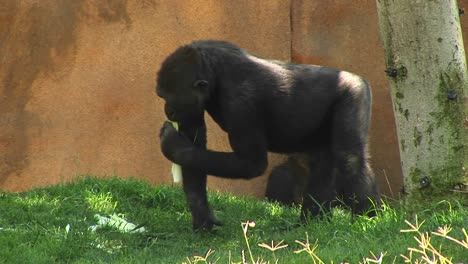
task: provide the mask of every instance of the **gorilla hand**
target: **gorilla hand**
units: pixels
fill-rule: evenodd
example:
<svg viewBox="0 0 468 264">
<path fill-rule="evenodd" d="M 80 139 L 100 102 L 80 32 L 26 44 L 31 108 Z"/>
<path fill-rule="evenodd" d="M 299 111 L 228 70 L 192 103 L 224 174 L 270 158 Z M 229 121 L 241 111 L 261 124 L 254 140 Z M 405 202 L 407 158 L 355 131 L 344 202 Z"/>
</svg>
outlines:
<svg viewBox="0 0 468 264">
<path fill-rule="evenodd" d="M 169 121 L 165 121 L 160 131 L 160 138 L 161 150 L 165 157 L 174 162 L 178 164 L 178 154 L 194 148 L 193 143 L 189 141 L 189 139 L 177 131 Z"/>
</svg>

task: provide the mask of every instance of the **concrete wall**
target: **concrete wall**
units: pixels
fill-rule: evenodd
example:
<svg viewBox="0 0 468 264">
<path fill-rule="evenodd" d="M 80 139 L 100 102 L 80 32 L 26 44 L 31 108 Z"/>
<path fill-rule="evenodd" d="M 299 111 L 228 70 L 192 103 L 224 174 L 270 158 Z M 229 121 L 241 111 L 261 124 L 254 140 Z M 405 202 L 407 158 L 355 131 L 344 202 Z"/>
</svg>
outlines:
<svg viewBox="0 0 468 264">
<path fill-rule="evenodd" d="M 220 39 L 232 41 L 253 53 L 268 58 L 334 66 L 361 74 L 370 80 L 374 90 L 373 118 L 371 132 L 371 150 L 373 167 L 378 176 L 379 184 L 384 193 L 395 196 L 401 187 L 401 171 L 391 101 L 384 73 L 383 52 L 380 41 L 374 0 L 350 1 L 341 0 L 319 1 L 238 0 L 234 1 L 204 0 L 109 0 L 105 1 L 1 0 L 0 5 L 0 189 L 18 191 L 68 181 L 79 175 L 113 176 L 146 178 L 152 184 L 171 183 L 170 164 L 160 153 L 158 135 L 161 124 L 165 118 L 162 110 L 163 104 L 154 94 L 155 74 L 163 58 L 178 46 L 196 39 Z M 266 176 L 251 181 L 235 180 L 221 180 L 210 177 L 209 188 L 261 197 L 264 191 Z M 225 134 L 209 119 L 209 148 L 226 151 L 230 149 Z M 271 154 L 271 165 L 277 164 L 283 157 Z"/>
</svg>

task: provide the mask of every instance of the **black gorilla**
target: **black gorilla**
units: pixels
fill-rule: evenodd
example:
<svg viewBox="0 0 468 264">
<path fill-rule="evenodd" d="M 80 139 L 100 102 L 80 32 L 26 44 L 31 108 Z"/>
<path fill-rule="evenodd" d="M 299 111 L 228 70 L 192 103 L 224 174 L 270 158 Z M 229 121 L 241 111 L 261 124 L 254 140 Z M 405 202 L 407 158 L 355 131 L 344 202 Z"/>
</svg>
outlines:
<svg viewBox="0 0 468 264">
<path fill-rule="evenodd" d="M 295 155 L 291 155 L 286 162 L 275 167 L 272 171 L 269 177 L 265 194 L 265 196 L 268 200 L 286 205 L 291 205 L 295 204 L 298 205 L 302 204 L 303 196 L 307 193 L 305 188 L 308 182 L 308 178 L 312 176 L 310 172 L 311 165 L 304 161 L 304 159 L 298 159 Z"/>
<path fill-rule="evenodd" d="M 169 122 L 165 122 L 160 132 L 161 150 L 168 159 L 182 166 L 184 189 L 192 215 L 194 229 L 209 229 L 220 223 L 214 216 L 208 204 L 206 190 L 206 174 L 226 178 L 250 179 L 261 175 L 267 166 L 267 151 L 292 154 L 299 153 L 319 163 L 310 171 L 303 203 L 303 215 L 309 212 L 313 215 L 320 214 L 319 205 L 330 203 L 339 193 L 357 214 L 366 212 L 379 197 L 373 174 L 368 164 L 367 139 L 370 118 L 371 94 L 369 84 L 360 77 L 348 72 L 323 66 L 293 64 L 259 58 L 230 43 L 221 41 L 198 41 L 180 47 L 163 61 L 157 77 L 157 94 L 165 100 L 165 111 L 168 119 L 179 122 L 179 133 L 175 130 Z M 206 129 L 204 119 L 205 109 L 228 135 L 233 152 L 217 152 L 206 149 Z"/>
</svg>

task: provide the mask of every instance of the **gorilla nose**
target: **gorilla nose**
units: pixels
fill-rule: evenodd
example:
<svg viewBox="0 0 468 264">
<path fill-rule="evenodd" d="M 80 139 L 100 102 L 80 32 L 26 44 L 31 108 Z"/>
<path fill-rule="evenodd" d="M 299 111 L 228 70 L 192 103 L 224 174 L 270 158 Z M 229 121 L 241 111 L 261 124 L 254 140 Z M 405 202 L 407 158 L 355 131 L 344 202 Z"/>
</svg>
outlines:
<svg viewBox="0 0 468 264">
<path fill-rule="evenodd" d="M 176 113 L 175 109 L 171 107 L 166 105 L 165 108 L 165 112 L 167 117 L 172 120 L 173 119 L 175 118 Z"/>
</svg>

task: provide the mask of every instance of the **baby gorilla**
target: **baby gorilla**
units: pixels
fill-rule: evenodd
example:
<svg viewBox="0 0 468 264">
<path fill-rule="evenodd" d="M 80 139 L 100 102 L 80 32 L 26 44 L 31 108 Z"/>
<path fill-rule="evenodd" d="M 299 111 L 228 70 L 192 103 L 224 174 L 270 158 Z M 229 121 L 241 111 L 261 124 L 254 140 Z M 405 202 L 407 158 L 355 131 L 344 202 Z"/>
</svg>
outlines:
<svg viewBox="0 0 468 264">
<path fill-rule="evenodd" d="M 262 175 L 267 165 L 267 152 L 298 154 L 320 160 L 307 175 L 304 198 L 302 215 L 310 214 L 321 214 L 316 205 L 331 203 L 339 193 L 355 213 L 365 213 L 379 197 L 373 174 L 368 163 L 367 140 L 371 109 L 371 92 L 367 82 L 355 74 L 329 67 L 295 64 L 260 58 L 230 43 L 221 41 L 197 41 L 178 48 L 163 61 L 157 77 L 157 94 L 165 100 L 165 111 L 168 119 L 179 123 L 179 132 L 168 122 L 164 123 L 160 133 L 161 151 L 168 159 L 182 166 L 184 189 L 192 215 L 193 229 L 209 229 L 220 223 L 214 216 L 208 204 L 206 190 L 206 175 L 234 179 L 250 179 Z M 219 152 L 206 149 L 206 130 L 204 118 L 205 110 L 226 133 L 233 152 Z"/>
<path fill-rule="evenodd" d="M 307 179 L 310 174 L 309 165 L 304 163 L 304 160 L 292 155 L 289 156 L 287 161 L 273 168 L 268 180 L 265 196 L 269 201 L 276 202 L 286 205 L 302 205 L 303 197 L 306 193 L 306 186 L 308 179 Z"/>
</svg>

